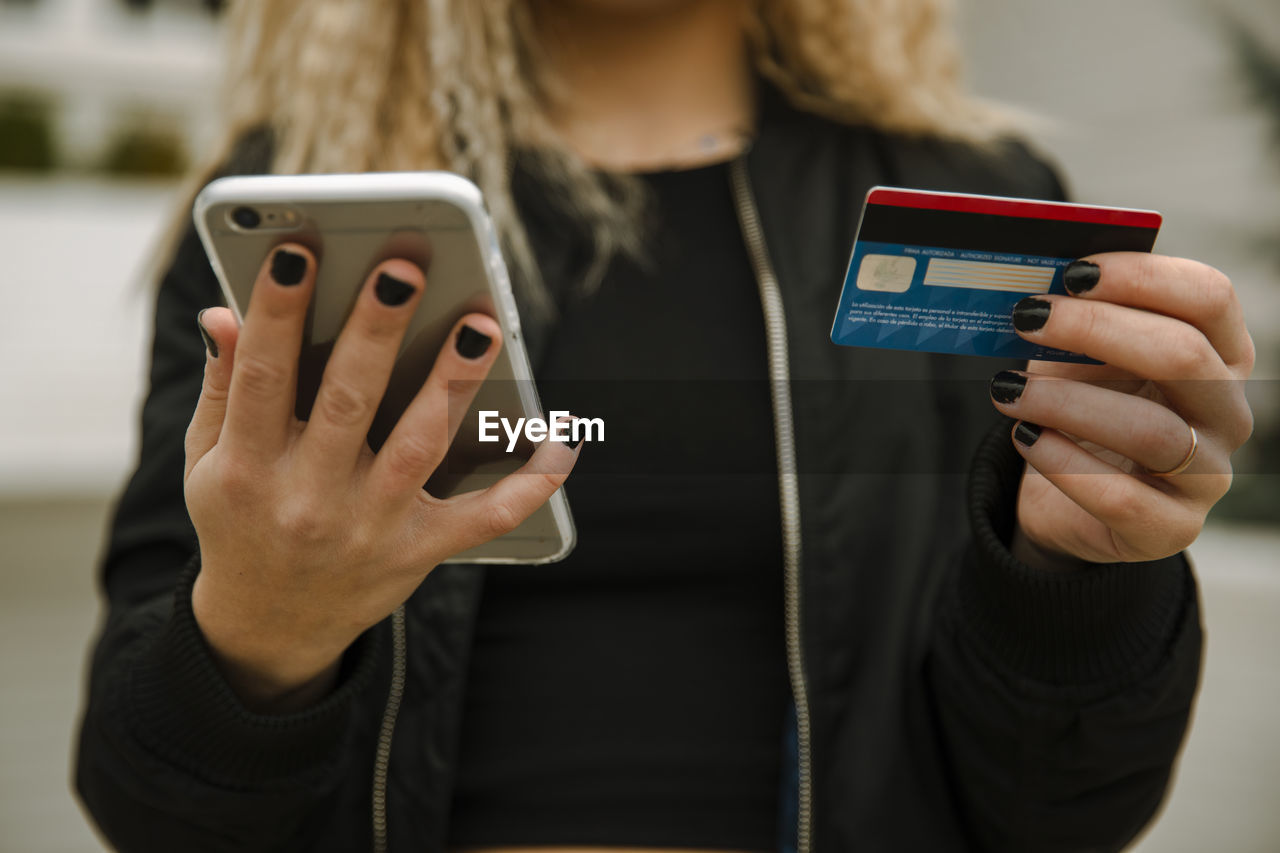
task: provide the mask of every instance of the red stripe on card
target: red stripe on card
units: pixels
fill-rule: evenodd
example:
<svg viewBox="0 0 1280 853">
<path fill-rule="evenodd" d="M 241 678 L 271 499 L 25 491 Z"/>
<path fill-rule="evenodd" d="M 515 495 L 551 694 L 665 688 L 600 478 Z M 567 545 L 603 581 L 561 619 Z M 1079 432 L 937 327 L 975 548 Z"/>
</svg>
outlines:
<svg viewBox="0 0 1280 853">
<path fill-rule="evenodd" d="M 874 189 L 868 195 L 867 204 L 1015 217 L 1115 225 L 1151 229 L 1159 229 L 1163 217 L 1158 212 L 1106 207 L 961 194 L 925 192 L 893 189 Z"/>
</svg>

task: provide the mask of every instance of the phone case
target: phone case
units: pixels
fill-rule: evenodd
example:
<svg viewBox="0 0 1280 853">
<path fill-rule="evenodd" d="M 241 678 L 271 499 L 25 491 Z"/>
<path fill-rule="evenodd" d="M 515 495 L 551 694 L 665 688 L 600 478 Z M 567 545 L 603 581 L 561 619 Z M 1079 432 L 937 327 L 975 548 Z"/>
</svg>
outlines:
<svg viewBox="0 0 1280 853">
<path fill-rule="evenodd" d="M 196 227 L 230 308 L 241 322 L 258 269 L 276 245 L 289 240 L 309 247 L 318 259 L 317 285 L 308 315 L 299 367 L 297 415 L 307 418 L 329 353 L 371 268 L 392 257 L 405 257 L 426 270 L 427 287 L 405 335 L 388 387 L 369 434 L 369 443 L 376 451 L 423 382 L 457 318 L 474 310 L 489 312 L 501 325 L 505 344 L 463 421 L 447 459 L 425 487 L 439 498 L 486 486 L 518 467 L 524 458 L 471 440 L 477 435 L 476 413 L 483 408 L 522 418 L 543 416 L 520 331 L 519 317 L 505 264 L 478 186 L 448 172 L 228 177 L 209 183 L 196 198 L 193 213 Z M 451 563 L 541 564 L 562 560 L 574 547 L 576 536 L 565 492 L 561 490 L 513 532 L 444 561 Z"/>
</svg>

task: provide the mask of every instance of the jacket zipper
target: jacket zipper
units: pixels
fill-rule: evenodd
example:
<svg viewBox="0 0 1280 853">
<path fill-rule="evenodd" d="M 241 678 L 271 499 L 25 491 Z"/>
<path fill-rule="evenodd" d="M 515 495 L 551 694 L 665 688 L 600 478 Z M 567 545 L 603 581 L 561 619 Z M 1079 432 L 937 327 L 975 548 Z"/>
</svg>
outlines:
<svg viewBox="0 0 1280 853">
<path fill-rule="evenodd" d="M 393 665 L 391 683 L 379 733 L 373 776 L 372 805 L 373 853 L 388 853 L 387 808 L 388 773 L 394 730 L 405 687 L 406 657 L 406 624 L 405 607 L 402 603 L 392 615 L 393 651 Z"/>
<path fill-rule="evenodd" d="M 785 583 L 785 636 L 787 661 L 797 720 L 799 777 L 797 853 L 810 853 L 812 825 L 810 714 L 801 638 L 801 597 L 800 582 L 801 528 L 793 412 L 790 389 L 789 349 L 784 306 L 776 276 L 769 258 L 744 154 L 731 163 L 731 183 L 739 220 L 759 289 L 765 321 L 780 495 Z"/>
<path fill-rule="evenodd" d="M 768 254 L 746 166 L 745 154 L 731 163 L 731 184 L 739 221 L 759 289 L 765 321 L 780 495 L 785 585 L 784 602 L 786 657 L 797 717 L 799 790 L 797 853 L 810 853 L 812 816 L 810 717 L 801 639 L 800 559 L 801 549 L 800 509 L 790 384 L 789 354 L 785 312 L 779 288 Z M 387 853 L 387 788 L 392 739 L 405 684 L 406 648 L 405 610 L 403 604 L 392 614 L 393 668 L 390 688 L 381 724 L 374 767 L 372 799 L 373 853 Z"/>
</svg>

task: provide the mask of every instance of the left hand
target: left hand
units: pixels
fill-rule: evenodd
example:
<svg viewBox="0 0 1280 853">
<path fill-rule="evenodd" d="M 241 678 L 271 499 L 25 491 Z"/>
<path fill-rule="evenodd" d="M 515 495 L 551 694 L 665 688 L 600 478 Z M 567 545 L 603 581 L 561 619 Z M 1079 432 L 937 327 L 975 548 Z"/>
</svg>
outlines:
<svg viewBox="0 0 1280 853">
<path fill-rule="evenodd" d="M 1027 462 L 1018 499 L 1019 535 L 1041 553 L 1095 562 L 1152 561 L 1181 551 L 1197 537 L 1212 506 L 1226 493 L 1232 478 L 1230 456 L 1250 435 L 1254 424 L 1243 385 L 1253 367 L 1255 353 L 1235 291 L 1225 274 L 1192 260 L 1118 251 L 1088 257 L 1097 270 L 1077 262 L 1067 280 L 1075 295 L 1042 295 L 1021 301 L 1014 317 L 1021 337 L 1040 344 L 1089 355 L 1105 365 L 1032 362 L 1027 371 L 999 375 L 991 387 L 996 408 L 1021 422 L 1014 430 L 1014 445 Z M 1192 426 L 1199 441 L 1192 462 L 1182 472 L 1165 478 L 1151 473 L 1170 471 L 1184 461 L 1192 445 Z M 1018 376 L 1026 377 L 1025 388 L 1017 396 Z"/>
</svg>

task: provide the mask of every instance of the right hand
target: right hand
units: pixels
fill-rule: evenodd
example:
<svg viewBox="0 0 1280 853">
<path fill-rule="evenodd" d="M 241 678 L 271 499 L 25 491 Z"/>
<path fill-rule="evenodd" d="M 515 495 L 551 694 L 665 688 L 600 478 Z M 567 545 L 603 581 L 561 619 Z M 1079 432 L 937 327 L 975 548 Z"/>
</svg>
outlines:
<svg viewBox="0 0 1280 853">
<path fill-rule="evenodd" d="M 543 504 L 565 480 L 578 452 L 565 443 L 545 441 L 522 468 L 487 488 L 440 501 L 422 488 L 446 453 L 462 417 L 496 357 L 503 336 L 496 320 L 475 312 L 458 320 L 426 381 L 376 455 L 365 441 L 410 318 L 426 285 L 421 269 L 406 260 L 387 260 L 371 272 L 334 347 L 308 422 L 294 417 L 298 361 L 306 312 L 315 283 L 316 260 L 304 247 L 286 243 L 260 269 L 242 328 L 227 308 L 206 309 L 201 320 L 216 344 L 218 357 L 207 356 L 202 392 L 186 436 L 185 500 L 199 540 L 202 565 L 191 597 L 195 618 L 233 690 L 255 711 L 278 712 L 305 707 L 331 689 L 342 653 L 360 634 L 396 610 L 440 561 L 510 531 Z M 273 261 L 281 250 L 292 254 L 294 270 L 305 261 L 302 279 L 292 286 L 272 279 Z M 408 298 L 393 306 L 378 299 L 378 281 L 384 274 L 413 289 Z M 471 359 L 455 346 L 464 327 L 490 339 L 489 347 L 476 356 L 481 339 L 469 332 Z M 288 268 L 292 259 L 284 255 L 276 268 Z"/>
</svg>

